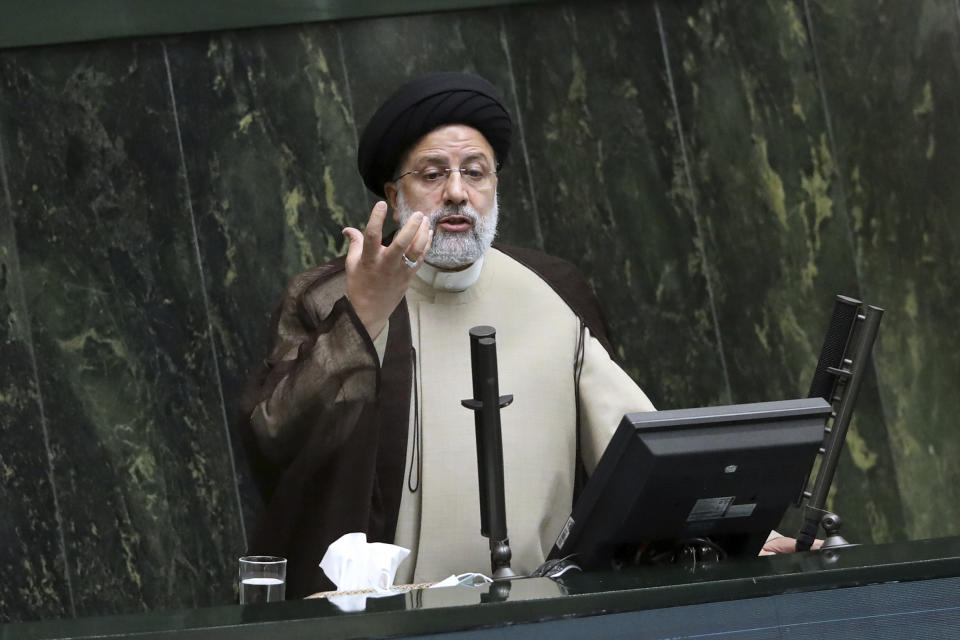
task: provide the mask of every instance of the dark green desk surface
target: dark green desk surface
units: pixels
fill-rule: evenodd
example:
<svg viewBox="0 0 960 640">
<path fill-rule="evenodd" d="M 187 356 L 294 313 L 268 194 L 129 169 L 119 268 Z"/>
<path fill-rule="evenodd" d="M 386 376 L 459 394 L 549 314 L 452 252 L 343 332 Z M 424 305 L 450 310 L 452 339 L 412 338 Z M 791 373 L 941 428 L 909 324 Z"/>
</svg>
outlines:
<svg viewBox="0 0 960 640">
<path fill-rule="evenodd" d="M 696 615 L 696 605 L 847 588 L 837 594 L 870 589 L 870 601 L 881 607 L 884 596 L 901 601 L 908 597 L 892 591 L 886 596 L 867 586 L 904 589 L 909 581 L 929 585 L 939 598 L 958 605 L 936 608 L 960 617 L 960 547 L 960 537 L 856 547 L 841 550 L 766 557 L 720 564 L 692 571 L 675 566 L 616 573 L 574 574 L 555 582 L 545 579 L 524 579 L 511 582 L 508 588 L 495 585 L 477 589 L 463 587 L 417 591 L 367 601 L 365 612 L 345 613 L 326 600 L 292 601 L 267 605 L 214 607 L 192 610 L 4 625 L 0 629 L 0 640 L 20 640 L 66 638 L 317 638 L 392 637 L 475 630 L 466 636 L 496 632 L 497 637 L 522 636 L 517 629 L 543 629 L 522 623 L 562 624 L 595 615 L 594 622 L 624 614 L 676 607 L 677 614 Z M 551 636 L 560 637 L 564 632 L 552 629 Z M 907 613 L 935 611 L 929 607 Z"/>
</svg>

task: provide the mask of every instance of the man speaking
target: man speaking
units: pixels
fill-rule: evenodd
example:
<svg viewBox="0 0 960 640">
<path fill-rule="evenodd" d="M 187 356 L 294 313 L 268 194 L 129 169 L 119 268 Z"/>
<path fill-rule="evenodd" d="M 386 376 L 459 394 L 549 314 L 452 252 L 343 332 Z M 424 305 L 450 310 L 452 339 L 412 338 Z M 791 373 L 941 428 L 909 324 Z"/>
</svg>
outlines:
<svg viewBox="0 0 960 640">
<path fill-rule="evenodd" d="M 489 324 L 497 329 L 500 389 L 516 398 L 501 414 L 506 504 L 514 571 L 522 575 L 542 564 L 571 509 L 579 465 L 591 471 L 625 412 L 654 409 L 644 394 L 610 358 L 601 316 L 584 278 L 571 264 L 532 250 L 491 246 L 498 225 L 498 177 L 510 150 L 512 123 L 496 88 L 480 76 L 441 72 L 409 81 L 382 105 L 365 128 L 358 151 L 358 168 L 368 188 L 380 197 L 363 232 L 347 227 L 348 255 L 292 278 L 275 325 L 275 344 L 245 406 L 268 497 L 265 515 L 250 550 L 289 558 L 287 595 L 294 598 L 333 587 L 318 566 L 328 545 L 346 532 L 366 531 L 368 540 L 390 542 L 412 549 L 397 575 L 397 583 L 431 581 L 464 571 L 489 572 L 489 543 L 481 536 L 473 413 L 462 408 L 459 400 L 473 396 L 468 329 Z M 386 245 L 382 235 L 387 206 L 401 228 Z"/>
</svg>

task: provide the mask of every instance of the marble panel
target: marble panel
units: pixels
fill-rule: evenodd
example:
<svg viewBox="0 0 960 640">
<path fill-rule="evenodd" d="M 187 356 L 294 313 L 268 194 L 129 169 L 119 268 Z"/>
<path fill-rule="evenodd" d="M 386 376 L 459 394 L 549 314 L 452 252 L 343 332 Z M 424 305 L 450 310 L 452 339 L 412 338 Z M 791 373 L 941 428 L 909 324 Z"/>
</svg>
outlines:
<svg viewBox="0 0 960 640">
<path fill-rule="evenodd" d="M 161 44 L 145 40 L 6 52 L 0 61 L 0 112 L 4 112 L 7 166 L 21 270 L 39 370 L 39 392 L 43 397 L 77 615 L 88 615 L 158 608 L 184 608 L 232 601 L 237 558 L 244 543 L 202 293 Z"/>
<path fill-rule="evenodd" d="M 605 309 L 620 354 L 627 370 L 660 409 L 723 403 L 730 395 L 720 357 L 691 193 L 688 186 L 653 3 L 598 3 L 511 8 L 504 12 L 521 110 L 526 123 L 526 138 L 546 251 L 576 262 L 590 278 Z"/>
<path fill-rule="evenodd" d="M 829 111 L 836 137 L 837 161 L 845 184 L 846 204 L 853 227 L 857 259 L 864 295 L 873 303 L 886 309 L 875 354 L 881 395 L 887 419 L 910 538 L 955 534 L 960 526 L 960 432 L 957 428 L 960 400 L 955 388 L 960 377 L 960 345 L 957 278 L 960 269 L 960 229 L 955 216 L 960 202 L 960 182 L 956 178 L 960 157 L 960 18 L 955 0 L 924 0 L 916 2 L 881 2 L 873 0 L 850 0 L 839 2 L 810 1 L 809 6 Z"/>
<path fill-rule="evenodd" d="M 214 330 L 216 336 L 227 405 L 235 425 L 241 418 L 235 410 L 249 374 L 270 350 L 270 321 L 289 277 L 341 254 L 347 249 L 340 230 L 347 225 L 363 225 L 370 211 L 356 164 L 353 117 L 334 27 L 330 23 L 183 37 L 167 46 Z M 244 451 L 238 445 L 236 453 L 247 522 L 252 527 L 262 504 L 253 484 Z"/>
<path fill-rule="evenodd" d="M 529 124 L 517 108 L 517 98 L 512 66 L 515 62 L 508 40 L 509 26 L 501 12 L 491 9 L 450 13 L 425 14 L 345 22 L 339 25 L 345 61 L 359 134 L 379 106 L 404 82 L 419 75 L 439 71 L 462 71 L 479 74 L 489 80 L 500 89 L 514 122 L 514 138 L 509 157 L 501 171 L 498 185 L 500 210 L 498 237 L 506 243 L 542 249 L 537 203 L 532 200 L 523 131 Z"/>
<path fill-rule="evenodd" d="M 0 586 L 0 622 L 70 616 L 69 588 L 66 581 L 66 567 L 60 546 L 53 489 L 49 481 L 47 451 L 44 442 L 40 401 L 32 363 L 29 321 L 22 302 L 20 273 L 9 198 L 5 188 L 3 117 L 0 112 L 0 479 L 0 541 L 0 570 L 7 578 Z"/>
<path fill-rule="evenodd" d="M 790 2 L 743 3 L 715 0 L 706 2 L 660 3 L 704 236 L 723 346 L 735 403 L 802 397 L 807 394 L 836 294 L 859 295 L 850 230 L 820 95 L 813 52 L 807 34 L 801 5 Z M 844 517 L 849 538 L 864 541 L 903 538 L 903 520 L 889 440 L 875 383 L 863 387 L 845 453 L 834 482 L 834 508 Z"/>
</svg>

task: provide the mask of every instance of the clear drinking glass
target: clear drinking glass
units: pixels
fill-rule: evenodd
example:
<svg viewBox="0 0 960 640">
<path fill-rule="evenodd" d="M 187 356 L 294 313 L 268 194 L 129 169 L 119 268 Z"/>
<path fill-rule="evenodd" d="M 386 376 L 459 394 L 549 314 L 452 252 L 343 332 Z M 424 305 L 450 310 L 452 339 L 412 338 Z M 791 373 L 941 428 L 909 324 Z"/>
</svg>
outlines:
<svg viewBox="0 0 960 640">
<path fill-rule="evenodd" d="M 285 584 L 287 560 L 281 557 L 269 556 L 247 556 L 239 558 L 239 604 L 249 604 L 281 601 L 285 599 Z"/>
</svg>

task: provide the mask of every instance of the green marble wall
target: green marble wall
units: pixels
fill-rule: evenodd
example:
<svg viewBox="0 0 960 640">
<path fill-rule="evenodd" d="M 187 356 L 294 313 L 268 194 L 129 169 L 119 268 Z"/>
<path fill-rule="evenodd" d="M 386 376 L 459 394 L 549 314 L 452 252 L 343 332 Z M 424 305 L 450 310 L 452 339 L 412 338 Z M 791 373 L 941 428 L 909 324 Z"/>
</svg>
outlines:
<svg viewBox="0 0 960 640">
<path fill-rule="evenodd" d="M 956 281 L 960 270 L 960 226 L 956 218 L 960 197 L 960 185 L 956 178 L 960 155 L 960 13 L 956 2 L 871 3 L 860 0 L 846 3 L 812 2 L 811 9 L 821 60 L 822 80 L 836 140 L 836 155 L 843 183 L 863 295 L 884 303 L 889 310 L 876 353 L 878 376 L 909 537 L 954 534 L 960 529 L 960 441 L 957 428 L 960 405 L 956 391 L 960 366 Z"/>
<path fill-rule="evenodd" d="M 244 457 L 230 428 L 246 374 L 266 352 L 268 322 L 287 276 L 343 252 L 341 226 L 363 224 L 373 201 L 354 170 L 358 129 L 402 77 L 435 69 L 464 69 L 484 74 L 501 87 L 518 126 L 516 145 L 501 180 L 502 240 L 537 247 L 579 263 L 604 304 L 625 366 L 661 408 L 785 398 L 806 393 L 836 291 L 864 297 L 888 310 L 835 484 L 834 507 L 847 519 L 847 536 L 864 542 L 919 538 L 960 532 L 956 382 L 960 368 L 955 288 L 960 229 L 950 216 L 960 204 L 956 167 L 960 161 L 960 20 L 955 1 L 644 1 L 537 5 L 0 51 L 0 566 L 9 578 L 0 587 L 0 621 L 198 606 L 231 601 L 236 560 L 259 508 Z"/>
<path fill-rule="evenodd" d="M 851 224 L 846 207 L 817 74 L 817 51 L 813 48 L 801 3 L 767 2 L 666 3 L 660 7 L 669 51 L 677 52 L 671 59 L 680 120 L 684 125 L 687 158 L 697 205 L 725 362 L 735 403 L 806 395 L 824 337 L 825 321 L 833 294 L 868 295 L 858 278 L 850 237 Z M 845 518 L 845 532 L 855 539 L 901 539 L 905 531 L 888 430 L 874 370 L 870 372 L 848 435 L 848 455 L 835 478 L 836 510 Z M 877 299 L 876 304 L 890 305 L 886 299 Z"/>
</svg>

